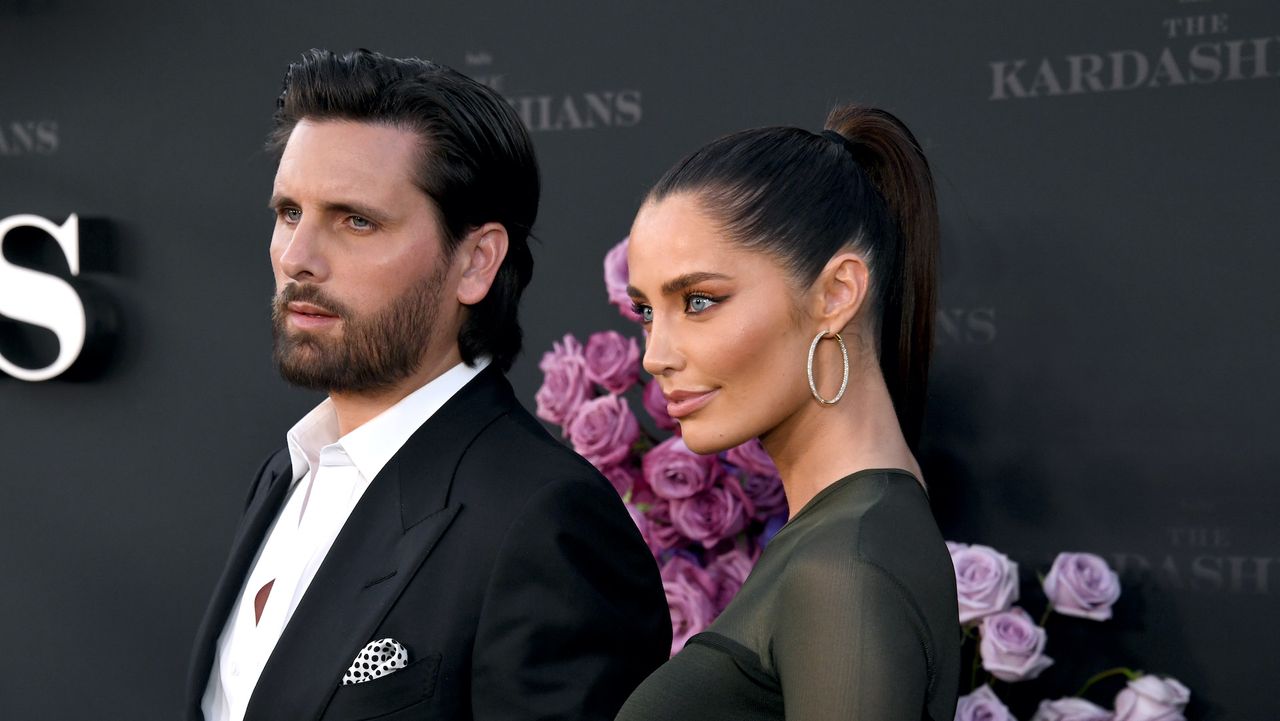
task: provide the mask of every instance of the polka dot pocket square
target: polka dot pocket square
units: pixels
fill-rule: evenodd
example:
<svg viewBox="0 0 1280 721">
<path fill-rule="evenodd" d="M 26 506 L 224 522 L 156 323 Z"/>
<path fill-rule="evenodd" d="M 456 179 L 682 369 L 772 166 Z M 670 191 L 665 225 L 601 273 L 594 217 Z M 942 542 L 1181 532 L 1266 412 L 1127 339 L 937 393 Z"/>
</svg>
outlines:
<svg viewBox="0 0 1280 721">
<path fill-rule="evenodd" d="M 408 653 L 404 646 L 392 638 L 386 638 L 371 642 L 362 649 L 344 675 L 342 685 L 353 685 L 375 680 L 390 674 L 408 665 Z"/>
</svg>

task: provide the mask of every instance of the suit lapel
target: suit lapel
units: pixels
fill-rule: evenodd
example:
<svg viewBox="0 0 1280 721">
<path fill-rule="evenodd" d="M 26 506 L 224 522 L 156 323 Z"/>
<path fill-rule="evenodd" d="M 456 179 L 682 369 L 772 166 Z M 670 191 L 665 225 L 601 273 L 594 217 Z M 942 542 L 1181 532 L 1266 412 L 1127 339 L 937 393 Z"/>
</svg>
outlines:
<svg viewBox="0 0 1280 721">
<path fill-rule="evenodd" d="M 271 524 L 281 508 L 292 480 L 290 456 L 287 452 L 280 452 L 268 460 L 259 474 L 259 479 L 232 544 L 232 548 L 196 636 L 188 681 L 188 716 L 197 719 L 201 718 L 200 705 L 211 673 L 217 642 L 245 581 L 251 564 Z"/>
<path fill-rule="evenodd" d="M 411 436 L 371 483 L 340 532 L 282 634 L 259 679 L 246 714 L 246 720 L 281 718 L 318 718 L 322 713 L 349 665 L 386 616 L 406 586 L 462 508 L 448 503 L 455 470 L 470 444 L 483 428 L 517 404 L 509 385 L 497 370 L 486 369 L 456 394 Z"/>
</svg>

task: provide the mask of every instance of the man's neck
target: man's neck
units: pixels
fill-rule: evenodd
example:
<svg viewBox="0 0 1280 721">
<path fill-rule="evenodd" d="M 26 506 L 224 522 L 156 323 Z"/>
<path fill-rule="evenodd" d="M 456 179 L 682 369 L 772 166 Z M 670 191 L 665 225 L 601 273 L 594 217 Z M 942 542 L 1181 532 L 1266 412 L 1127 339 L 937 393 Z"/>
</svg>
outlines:
<svg viewBox="0 0 1280 721">
<path fill-rule="evenodd" d="M 391 387 L 372 392 L 358 393 L 330 392 L 329 396 L 338 422 L 339 437 L 345 436 L 379 415 L 409 395 L 463 361 L 456 347 L 449 352 L 434 359 L 424 361 L 417 371 Z"/>
</svg>

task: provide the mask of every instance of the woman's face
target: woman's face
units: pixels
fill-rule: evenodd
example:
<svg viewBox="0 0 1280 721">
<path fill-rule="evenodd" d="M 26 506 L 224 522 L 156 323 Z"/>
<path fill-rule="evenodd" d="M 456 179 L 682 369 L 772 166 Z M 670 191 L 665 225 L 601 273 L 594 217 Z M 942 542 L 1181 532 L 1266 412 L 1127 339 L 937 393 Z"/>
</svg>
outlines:
<svg viewBox="0 0 1280 721">
<path fill-rule="evenodd" d="M 677 194 L 643 205 L 634 223 L 629 241 L 629 292 L 648 330 L 643 366 L 656 378 L 667 400 L 669 414 L 679 422 L 685 443 L 697 453 L 713 453 L 766 434 L 802 409 L 810 398 L 804 364 L 812 335 L 805 297 L 773 256 L 736 246 L 702 210 L 695 195 Z"/>
</svg>

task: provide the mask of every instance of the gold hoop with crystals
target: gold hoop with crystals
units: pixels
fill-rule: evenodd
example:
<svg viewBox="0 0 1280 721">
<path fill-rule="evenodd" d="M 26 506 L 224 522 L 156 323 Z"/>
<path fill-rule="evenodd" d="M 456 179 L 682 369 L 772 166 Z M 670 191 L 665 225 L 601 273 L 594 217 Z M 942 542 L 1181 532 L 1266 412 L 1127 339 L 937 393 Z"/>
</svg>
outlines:
<svg viewBox="0 0 1280 721">
<path fill-rule="evenodd" d="M 846 390 L 849 378 L 849 358 L 846 345 L 839 333 L 824 330 L 817 334 L 810 345 L 806 368 L 809 386 L 813 397 L 823 405 L 834 405 L 840 401 Z M 841 351 L 843 363 L 843 376 L 840 388 L 835 397 L 830 400 L 825 399 L 819 394 L 814 375 L 814 360 L 816 348 L 821 340 L 829 335 L 834 337 L 838 343 Z"/>
</svg>

